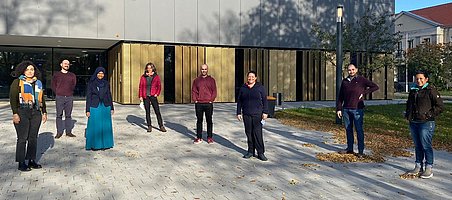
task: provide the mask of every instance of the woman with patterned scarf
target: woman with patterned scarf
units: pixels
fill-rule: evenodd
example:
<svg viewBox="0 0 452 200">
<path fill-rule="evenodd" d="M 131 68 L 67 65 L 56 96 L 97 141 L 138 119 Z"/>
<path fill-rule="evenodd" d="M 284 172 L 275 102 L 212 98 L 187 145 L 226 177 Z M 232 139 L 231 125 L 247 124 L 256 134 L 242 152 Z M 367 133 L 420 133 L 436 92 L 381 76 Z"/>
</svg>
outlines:
<svg viewBox="0 0 452 200">
<path fill-rule="evenodd" d="M 18 77 L 12 83 L 10 89 L 10 103 L 13 114 L 13 122 L 17 133 L 16 156 L 16 160 L 19 164 L 18 169 L 21 171 L 30 171 L 31 168 L 36 169 L 42 168 L 42 166 L 36 162 L 37 144 L 37 139 L 40 126 L 47 121 L 47 116 L 46 107 L 42 82 L 39 80 L 41 75 L 39 69 L 30 61 L 24 61 L 17 65 L 15 70 L 10 74 L 14 77 Z M 28 164 L 24 161 L 28 160 Z"/>
</svg>

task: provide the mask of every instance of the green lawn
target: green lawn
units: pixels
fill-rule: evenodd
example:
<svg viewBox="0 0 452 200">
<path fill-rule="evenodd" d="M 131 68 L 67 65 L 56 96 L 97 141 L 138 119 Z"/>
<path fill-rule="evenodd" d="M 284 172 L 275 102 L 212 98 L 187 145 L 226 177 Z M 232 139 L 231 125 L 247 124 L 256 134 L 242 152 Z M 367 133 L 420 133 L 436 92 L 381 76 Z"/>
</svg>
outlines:
<svg viewBox="0 0 452 200">
<path fill-rule="evenodd" d="M 397 104 L 395 105 L 366 106 L 364 118 L 365 122 L 364 126 L 366 134 L 388 135 L 398 140 L 410 141 L 411 139 L 408 127 L 408 121 L 404 119 L 402 112 L 405 110 L 405 104 Z M 297 109 L 289 109 L 277 112 L 276 118 L 283 120 L 288 119 L 304 121 L 310 128 L 315 127 L 313 128 L 319 131 L 330 131 L 325 129 L 325 126 L 336 128 L 339 127 L 334 124 L 335 110 L 334 108 L 321 108 L 315 109 L 299 108 Z M 450 121 L 452 118 L 452 104 L 445 104 L 445 109 L 441 115 L 436 120 L 436 127 L 433 141 L 436 148 L 448 150 L 452 151 L 452 124 Z M 294 125 L 300 128 L 305 128 L 301 126 Z"/>
<path fill-rule="evenodd" d="M 452 96 L 452 90 L 449 90 L 445 91 L 439 91 L 439 93 L 443 96 Z"/>
</svg>

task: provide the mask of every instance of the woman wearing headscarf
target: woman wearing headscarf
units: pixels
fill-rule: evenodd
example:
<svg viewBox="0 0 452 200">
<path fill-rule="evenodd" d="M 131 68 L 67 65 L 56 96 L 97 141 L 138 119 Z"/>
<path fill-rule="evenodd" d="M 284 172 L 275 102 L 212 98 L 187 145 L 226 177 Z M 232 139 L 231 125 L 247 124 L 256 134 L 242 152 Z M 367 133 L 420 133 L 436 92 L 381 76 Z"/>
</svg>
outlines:
<svg viewBox="0 0 452 200">
<path fill-rule="evenodd" d="M 432 168 L 434 159 L 433 156 L 432 139 L 435 127 L 435 119 L 444 109 L 443 101 L 435 87 L 428 83 L 429 78 L 428 73 L 421 71 L 417 71 L 415 77 L 415 86 L 411 88 L 406 106 L 405 116 L 408 121 L 411 134 L 415 147 L 415 168 L 406 173 L 420 175 L 421 178 L 431 178 L 433 174 Z M 425 159 L 425 166 L 424 163 L 424 157 Z"/>
<path fill-rule="evenodd" d="M 113 135 L 112 120 L 112 116 L 114 113 L 114 108 L 109 84 L 105 77 L 106 70 L 102 67 L 98 67 L 90 78 L 87 89 L 86 102 L 86 115 L 88 118 L 86 133 L 86 150 L 103 150 L 111 148 L 114 146 Z"/>
<path fill-rule="evenodd" d="M 141 102 L 144 102 L 144 105 L 146 113 L 146 121 L 148 126 L 147 133 L 152 131 L 151 119 L 150 114 L 150 107 L 152 104 L 159 126 L 161 132 L 167 132 L 163 124 L 162 116 L 161 115 L 157 98 L 160 94 L 161 90 L 161 85 L 160 78 L 157 73 L 155 65 L 152 63 L 147 63 L 145 66 L 144 74 L 141 76 L 139 86 L 139 97 Z"/>
<path fill-rule="evenodd" d="M 262 84 L 256 81 L 257 79 L 257 73 L 254 71 L 248 71 L 247 78 L 248 82 L 242 85 L 239 91 L 237 102 L 237 118 L 240 122 L 243 119 L 245 131 L 247 137 L 248 149 L 247 153 L 242 157 L 247 159 L 255 155 L 255 150 L 258 153 L 257 158 L 263 161 L 267 161 L 268 160 L 264 154 L 265 150 L 264 145 L 262 130 L 262 126 L 267 118 L 268 116 L 268 107 L 266 90 Z"/>
<path fill-rule="evenodd" d="M 10 74 L 14 77 L 18 77 L 12 83 L 10 87 L 10 103 L 13 114 L 13 122 L 17 133 L 16 154 L 16 162 L 19 162 L 18 170 L 23 171 L 29 171 L 32 169 L 38 169 L 43 167 L 36 162 L 37 144 L 37 139 L 39 130 L 41 123 L 45 123 L 47 120 L 47 116 L 43 85 L 40 80 L 40 70 L 30 61 L 24 61 L 17 65 L 15 70 Z M 24 161 L 28 160 L 28 164 Z"/>
</svg>

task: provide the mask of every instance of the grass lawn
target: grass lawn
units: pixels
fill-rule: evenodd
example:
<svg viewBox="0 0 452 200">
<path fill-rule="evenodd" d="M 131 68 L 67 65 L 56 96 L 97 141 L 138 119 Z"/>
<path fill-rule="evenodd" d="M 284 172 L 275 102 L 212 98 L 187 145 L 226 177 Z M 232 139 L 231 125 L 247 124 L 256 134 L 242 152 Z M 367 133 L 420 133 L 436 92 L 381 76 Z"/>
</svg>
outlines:
<svg viewBox="0 0 452 200">
<path fill-rule="evenodd" d="M 381 159 L 385 156 L 411 156 L 411 154 L 405 150 L 414 146 L 410 134 L 408 126 L 408 121 L 404 119 L 402 114 L 405 109 L 405 104 L 397 104 L 394 105 L 367 106 L 365 109 L 364 122 L 365 138 L 366 148 L 371 149 L 375 160 Z M 290 109 L 276 112 L 276 118 L 285 124 L 303 129 L 320 131 L 333 133 L 338 143 L 346 144 L 345 131 L 342 125 L 334 124 L 335 118 L 335 108 L 320 108 L 316 109 L 304 108 Z M 436 120 L 436 127 L 433 139 L 433 145 L 436 151 L 437 149 L 452 151 L 452 124 L 450 121 L 452 118 L 452 104 L 445 104 L 445 109 L 441 115 Z"/>
<path fill-rule="evenodd" d="M 452 96 L 452 90 L 449 90 L 445 91 L 439 91 L 439 93 L 443 96 Z"/>
</svg>

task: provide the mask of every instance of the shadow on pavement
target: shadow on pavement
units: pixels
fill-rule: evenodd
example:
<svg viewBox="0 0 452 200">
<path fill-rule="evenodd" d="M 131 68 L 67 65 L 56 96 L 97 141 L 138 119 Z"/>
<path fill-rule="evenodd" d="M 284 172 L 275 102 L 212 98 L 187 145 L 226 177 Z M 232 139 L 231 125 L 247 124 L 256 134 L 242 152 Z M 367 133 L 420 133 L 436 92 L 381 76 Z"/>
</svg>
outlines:
<svg viewBox="0 0 452 200">
<path fill-rule="evenodd" d="M 39 162 L 42 157 L 43 154 L 49 149 L 54 147 L 55 141 L 52 133 L 50 132 L 44 132 L 40 134 L 39 133 L 37 140 L 37 155 L 36 160 Z"/>
</svg>

